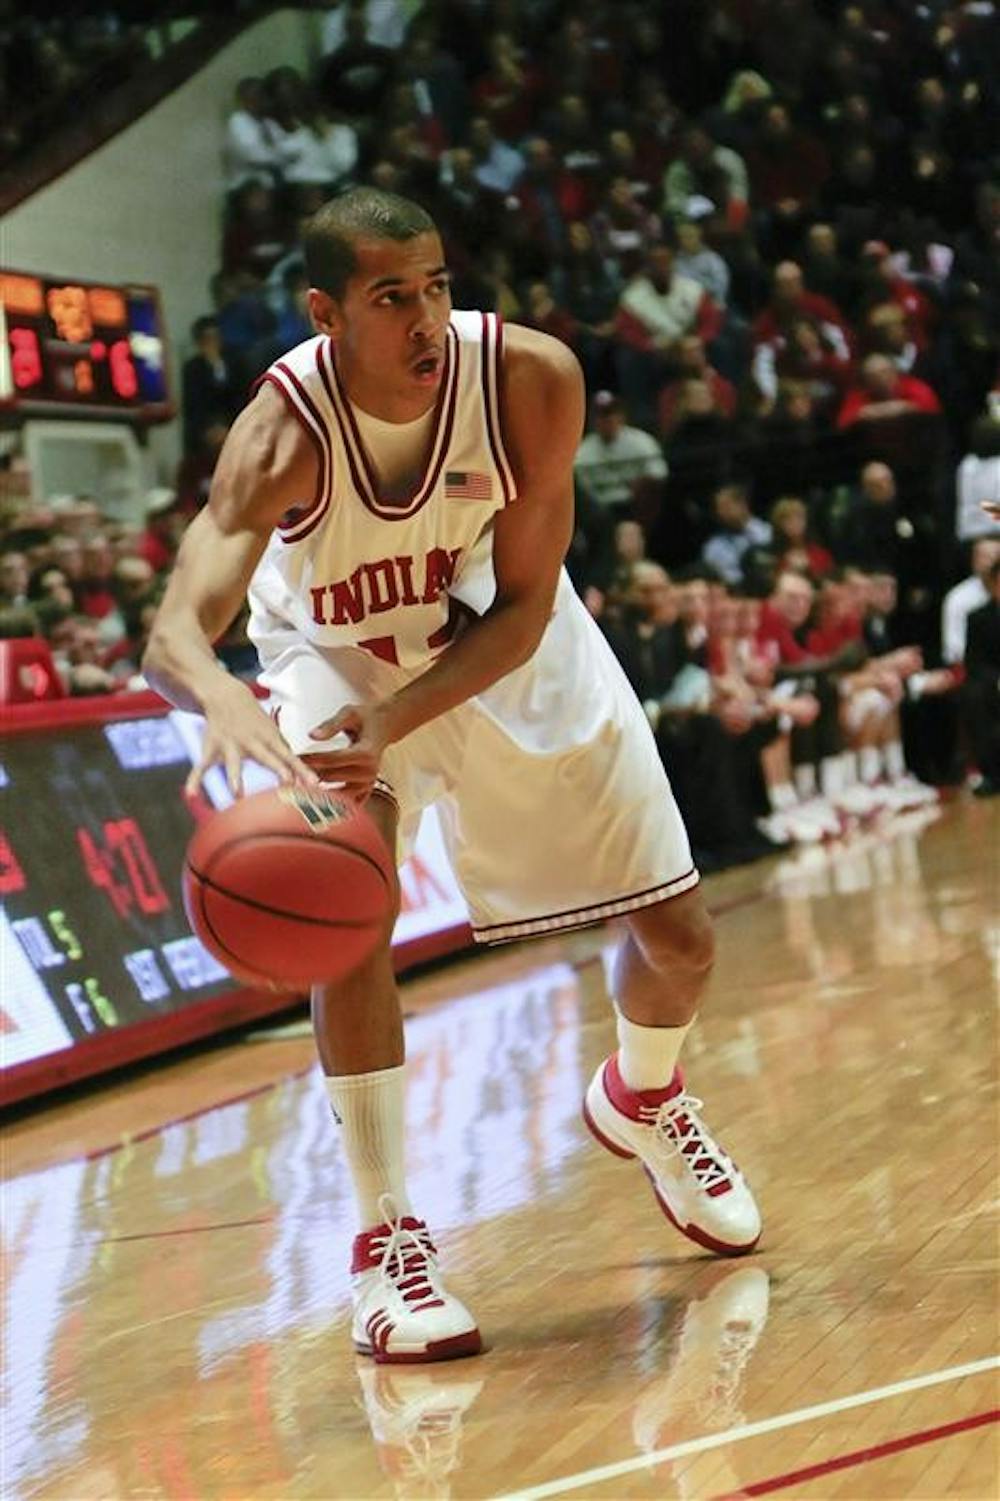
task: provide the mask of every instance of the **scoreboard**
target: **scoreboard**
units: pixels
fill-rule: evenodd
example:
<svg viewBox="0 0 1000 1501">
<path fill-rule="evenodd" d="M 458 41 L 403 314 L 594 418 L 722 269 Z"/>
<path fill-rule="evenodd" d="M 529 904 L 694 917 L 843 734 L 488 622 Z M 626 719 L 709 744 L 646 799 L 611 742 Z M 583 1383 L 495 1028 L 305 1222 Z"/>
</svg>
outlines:
<svg viewBox="0 0 1000 1501">
<path fill-rule="evenodd" d="M 7 707 L 0 761 L 0 1038 L 5 1103 L 296 1004 L 295 994 L 248 991 L 237 984 L 190 930 L 181 898 L 181 872 L 186 846 L 198 823 L 232 800 L 223 772 L 215 767 L 195 798 L 185 792 L 185 781 L 200 752 L 204 723 L 200 716 L 172 710 L 152 693 L 114 695 L 113 699 Z M 403 907 L 393 941 L 397 969 L 467 946 L 470 937 L 467 913 L 445 856 L 439 827 L 430 809 L 411 859 L 400 870 Z M 273 784 L 273 774 L 249 762 L 243 769 L 247 792 Z"/>
<path fill-rule="evenodd" d="M 166 421 L 173 415 L 166 370 L 167 349 L 158 294 L 154 288 L 142 285 L 98 283 L 6 270 L 0 272 L 0 413 L 15 421 L 30 417 L 72 416 L 150 423 Z"/>
</svg>

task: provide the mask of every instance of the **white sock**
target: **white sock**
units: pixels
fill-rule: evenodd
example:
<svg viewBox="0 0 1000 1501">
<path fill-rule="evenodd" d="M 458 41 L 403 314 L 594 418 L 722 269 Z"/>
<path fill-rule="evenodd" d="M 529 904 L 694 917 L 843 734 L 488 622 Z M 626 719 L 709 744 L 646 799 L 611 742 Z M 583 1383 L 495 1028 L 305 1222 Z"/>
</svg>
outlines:
<svg viewBox="0 0 1000 1501">
<path fill-rule="evenodd" d="M 787 782 L 782 784 L 774 784 L 768 787 L 769 800 L 773 811 L 780 812 L 796 805 L 797 799 L 794 787 Z"/>
<path fill-rule="evenodd" d="M 857 785 L 860 779 L 860 772 L 857 752 L 852 750 L 845 750 L 840 753 L 840 762 L 842 769 L 844 789 L 849 788 Z"/>
<path fill-rule="evenodd" d="M 384 1221 L 378 1202 L 381 1195 L 390 1194 L 395 1202 L 396 1213 L 400 1216 L 412 1213 L 405 1183 L 405 1158 L 404 1141 L 405 1065 L 362 1074 L 326 1077 L 325 1083 L 334 1117 L 341 1127 L 342 1143 L 353 1183 L 361 1229 L 369 1229 Z"/>
<path fill-rule="evenodd" d="M 816 775 L 816 768 L 813 763 L 808 762 L 794 766 L 793 771 L 795 785 L 799 798 L 805 803 L 815 797 L 817 788 Z"/>
<path fill-rule="evenodd" d="M 672 1078 L 682 1046 L 693 1022 L 677 1027 L 651 1027 L 632 1023 L 618 1011 L 616 1020 L 619 1045 L 618 1065 L 621 1076 L 627 1087 L 635 1092 L 666 1089 Z"/>
<path fill-rule="evenodd" d="M 871 785 L 878 781 L 882 770 L 882 761 L 879 747 L 873 746 L 862 746 L 858 754 L 861 780 L 864 784 Z"/>
<path fill-rule="evenodd" d="M 884 747 L 884 753 L 886 770 L 890 780 L 895 781 L 905 776 L 907 770 L 902 745 L 899 739 L 888 742 Z"/>
<path fill-rule="evenodd" d="M 842 765 L 839 756 L 827 756 L 822 759 L 820 765 L 820 784 L 823 796 L 828 799 L 835 798 L 844 788 Z"/>
</svg>

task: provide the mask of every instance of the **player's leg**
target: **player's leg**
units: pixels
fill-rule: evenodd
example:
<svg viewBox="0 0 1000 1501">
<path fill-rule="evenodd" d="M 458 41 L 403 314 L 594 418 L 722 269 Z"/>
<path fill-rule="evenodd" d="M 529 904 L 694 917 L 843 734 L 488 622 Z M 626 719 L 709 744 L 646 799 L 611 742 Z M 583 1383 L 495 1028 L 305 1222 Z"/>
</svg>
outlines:
<svg viewBox="0 0 1000 1501">
<path fill-rule="evenodd" d="M 461 1303 L 443 1288 L 426 1224 L 414 1215 L 405 1182 L 405 1082 L 403 1029 L 390 945 L 398 904 L 398 891 L 382 942 L 369 960 L 342 981 L 314 987 L 312 998 L 313 1025 L 328 1094 L 354 1188 L 360 1231 L 354 1244 L 354 1340 L 359 1349 L 381 1361 L 422 1361 L 476 1353 L 482 1344 L 475 1321 Z M 396 843 L 396 810 L 389 800 L 375 794 L 366 806 L 392 850 Z"/>
<path fill-rule="evenodd" d="M 586 1094 L 585 1119 L 597 1138 L 614 1154 L 642 1160 L 664 1214 L 684 1233 L 703 1246 L 724 1254 L 740 1254 L 752 1249 L 760 1234 L 760 1217 L 750 1189 L 727 1153 L 714 1139 L 698 1113 L 701 1103 L 688 1094 L 677 1062 L 713 968 L 714 946 L 712 926 L 699 887 L 632 913 L 616 964 L 615 987 L 619 1049 L 599 1067 Z"/>
</svg>

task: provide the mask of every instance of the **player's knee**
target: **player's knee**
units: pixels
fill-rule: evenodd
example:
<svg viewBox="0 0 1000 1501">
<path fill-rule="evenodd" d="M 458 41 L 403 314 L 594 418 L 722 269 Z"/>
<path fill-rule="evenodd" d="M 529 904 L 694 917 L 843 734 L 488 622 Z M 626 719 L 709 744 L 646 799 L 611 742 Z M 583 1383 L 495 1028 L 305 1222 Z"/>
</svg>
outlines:
<svg viewBox="0 0 1000 1501">
<path fill-rule="evenodd" d="M 695 975 L 708 976 L 714 963 L 715 945 L 713 926 L 699 889 L 695 889 L 678 897 L 666 900 L 633 915 L 631 922 L 634 935 L 647 961 L 654 969 L 668 971 L 682 968 Z"/>
</svg>

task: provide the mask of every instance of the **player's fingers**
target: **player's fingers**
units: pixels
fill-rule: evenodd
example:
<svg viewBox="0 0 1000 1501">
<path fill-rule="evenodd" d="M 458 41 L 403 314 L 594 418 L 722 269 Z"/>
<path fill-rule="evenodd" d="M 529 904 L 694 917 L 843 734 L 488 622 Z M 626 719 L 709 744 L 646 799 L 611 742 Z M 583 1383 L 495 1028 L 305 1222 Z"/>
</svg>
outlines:
<svg viewBox="0 0 1000 1501">
<path fill-rule="evenodd" d="M 282 740 L 277 746 L 272 742 L 263 742 L 249 747 L 248 753 L 251 758 L 275 773 L 283 783 L 299 783 L 309 786 L 319 785 L 319 777 L 304 761 L 293 753 Z"/>
<path fill-rule="evenodd" d="M 223 759 L 225 772 L 229 788 L 234 797 L 240 797 L 242 790 L 242 758 L 239 750 L 236 746 L 230 745 L 225 748 Z"/>
<path fill-rule="evenodd" d="M 353 740 L 361 733 L 362 723 L 360 713 L 354 705 L 346 705 L 331 718 L 323 722 L 310 731 L 310 738 L 323 740 L 332 738 L 339 733 L 345 733 Z"/>
</svg>

